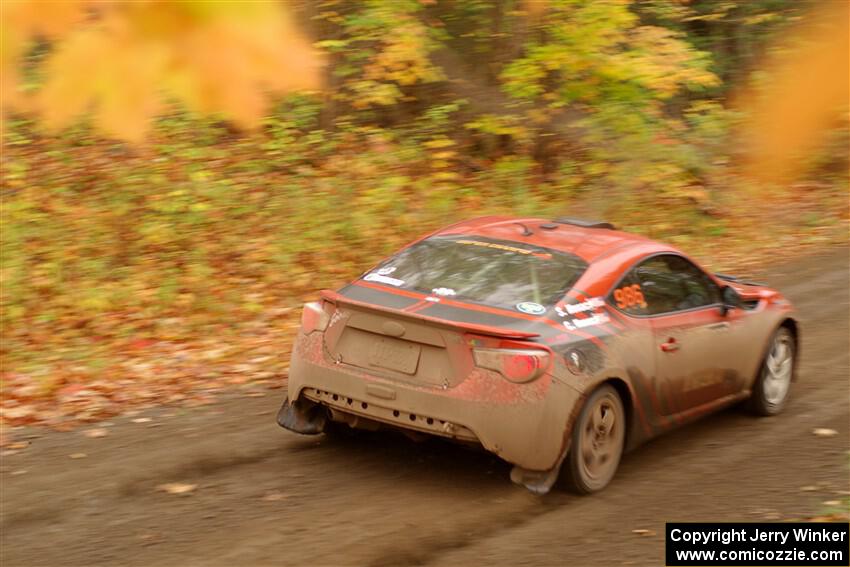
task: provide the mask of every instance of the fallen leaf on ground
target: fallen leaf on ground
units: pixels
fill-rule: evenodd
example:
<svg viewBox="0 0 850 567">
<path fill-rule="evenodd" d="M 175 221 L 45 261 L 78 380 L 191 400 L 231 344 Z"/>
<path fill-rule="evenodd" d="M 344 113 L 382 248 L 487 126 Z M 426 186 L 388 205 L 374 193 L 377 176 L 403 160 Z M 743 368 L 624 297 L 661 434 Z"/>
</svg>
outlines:
<svg viewBox="0 0 850 567">
<path fill-rule="evenodd" d="M 23 449 L 29 446 L 31 442 L 27 441 L 21 441 L 19 442 L 14 442 L 7 445 L 7 449 L 18 450 Z"/>
<path fill-rule="evenodd" d="M 91 429 L 84 432 L 84 435 L 91 438 L 98 438 L 107 436 L 109 434 L 107 430 L 102 428 L 98 428 L 94 429 Z"/>
<path fill-rule="evenodd" d="M 138 538 L 141 542 L 141 544 L 146 546 L 151 545 L 158 543 L 161 539 L 161 535 L 154 533 L 143 533 L 138 536 Z"/>
<path fill-rule="evenodd" d="M 803 486 L 798 490 L 807 492 L 811 491 L 815 491 L 818 490 L 818 486 L 808 485 L 807 486 Z"/>
<path fill-rule="evenodd" d="M 266 493 L 262 498 L 263 501 L 279 501 L 287 498 L 288 496 L 287 494 L 277 491 L 274 491 Z"/>
<path fill-rule="evenodd" d="M 22 419 L 30 417 L 36 412 L 33 408 L 24 406 L 19 407 L 3 408 L 0 412 L 4 418 L 11 419 Z"/>
<path fill-rule="evenodd" d="M 151 418 L 145 417 L 141 417 L 139 418 L 135 418 L 131 420 L 134 423 L 147 423 L 152 421 Z"/>
<path fill-rule="evenodd" d="M 197 488 L 197 484 L 175 483 L 167 483 L 157 486 L 158 490 L 166 492 L 170 494 L 187 494 L 193 491 Z"/>
<path fill-rule="evenodd" d="M 831 437 L 837 435 L 838 432 L 836 430 L 827 428 L 815 428 L 812 432 L 814 435 L 824 437 Z"/>
<path fill-rule="evenodd" d="M 846 513 L 837 513 L 823 516 L 816 516 L 808 519 L 807 521 L 812 522 L 845 522 L 850 518 L 850 514 Z"/>
<path fill-rule="evenodd" d="M 87 457 L 87 453 L 73 453 L 69 455 L 69 458 L 74 459 L 79 459 Z"/>
<path fill-rule="evenodd" d="M 12 471 L 10 474 L 14 476 L 23 475 L 21 474 L 26 474 L 28 471 L 24 469 L 22 469 L 20 470 Z"/>
<path fill-rule="evenodd" d="M 646 529 L 636 529 L 632 530 L 633 535 L 634 534 L 645 537 L 654 536 L 656 532 Z"/>
</svg>

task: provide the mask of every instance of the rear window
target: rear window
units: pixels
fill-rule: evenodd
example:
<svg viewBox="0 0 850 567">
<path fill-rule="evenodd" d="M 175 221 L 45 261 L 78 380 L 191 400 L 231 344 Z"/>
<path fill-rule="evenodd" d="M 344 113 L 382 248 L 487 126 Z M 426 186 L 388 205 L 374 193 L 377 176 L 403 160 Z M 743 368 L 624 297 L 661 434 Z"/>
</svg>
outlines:
<svg viewBox="0 0 850 567">
<path fill-rule="evenodd" d="M 399 288 L 516 310 L 532 314 L 541 314 L 561 297 L 577 280 L 588 266 L 584 261 L 570 254 L 528 244 L 470 236 L 440 236 L 430 238 L 410 246 L 363 276 L 364 280 Z"/>
</svg>

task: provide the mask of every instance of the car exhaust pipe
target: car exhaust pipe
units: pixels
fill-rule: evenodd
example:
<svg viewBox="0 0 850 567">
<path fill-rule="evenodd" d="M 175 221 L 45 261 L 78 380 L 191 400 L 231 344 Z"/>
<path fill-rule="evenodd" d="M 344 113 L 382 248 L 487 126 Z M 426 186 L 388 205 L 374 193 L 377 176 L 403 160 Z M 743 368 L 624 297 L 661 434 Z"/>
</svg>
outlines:
<svg viewBox="0 0 850 567">
<path fill-rule="evenodd" d="M 277 415 L 277 423 L 282 427 L 294 432 L 309 435 L 315 435 L 323 432 L 327 421 L 327 417 L 321 406 L 305 399 L 299 399 L 291 403 L 287 397 L 284 401 Z"/>
<path fill-rule="evenodd" d="M 347 424 L 350 428 L 372 431 L 376 431 L 380 428 L 380 424 L 376 421 L 329 407 L 327 410 L 328 419 L 332 421 Z"/>
</svg>

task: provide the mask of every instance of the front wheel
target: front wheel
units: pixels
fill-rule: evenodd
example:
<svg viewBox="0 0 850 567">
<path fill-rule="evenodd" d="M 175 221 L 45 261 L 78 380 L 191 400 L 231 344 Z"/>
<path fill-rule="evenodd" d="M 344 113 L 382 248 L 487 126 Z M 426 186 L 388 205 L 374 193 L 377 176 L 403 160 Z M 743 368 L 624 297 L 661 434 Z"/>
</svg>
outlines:
<svg viewBox="0 0 850 567">
<path fill-rule="evenodd" d="M 622 454 L 625 439 L 626 423 L 624 406 L 617 391 L 609 385 L 603 385 L 590 395 L 573 427 L 571 447 L 566 464 L 567 468 L 565 476 L 570 488 L 581 494 L 596 492 L 607 486 L 615 474 Z"/>
<path fill-rule="evenodd" d="M 796 341 L 790 330 L 786 327 L 780 327 L 774 334 L 754 385 L 750 401 L 750 407 L 755 414 L 763 416 L 777 415 L 785 406 L 793 376 L 796 351 Z"/>
</svg>

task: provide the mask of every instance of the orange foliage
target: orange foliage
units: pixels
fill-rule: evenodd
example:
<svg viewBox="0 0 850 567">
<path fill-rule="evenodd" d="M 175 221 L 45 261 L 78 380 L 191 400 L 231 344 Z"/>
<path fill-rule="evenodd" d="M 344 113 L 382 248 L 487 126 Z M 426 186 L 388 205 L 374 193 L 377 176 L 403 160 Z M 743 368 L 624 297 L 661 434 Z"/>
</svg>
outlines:
<svg viewBox="0 0 850 567">
<path fill-rule="evenodd" d="M 750 175 L 760 180 L 780 182 L 792 180 L 800 174 L 806 166 L 805 157 L 813 152 L 826 133 L 841 120 L 847 120 L 850 61 L 848 59 L 848 28 L 850 3 L 842 1 L 822 2 L 806 20 L 782 40 L 776 60 L 765 66 L 764 73 L 767 83 L 762 91 L 746 93 L 738 103 L 751 115 L 744 138 L 751 144 L 751 158 L 748 168 Z"/>
<path fill-rule="evenodd" d="M 154 116 L 161 111 L 165 102 L 174 98 L 196 112 L 220 115 L 245 128 L 256 127 L 266 110 L 267 94 L 319 88 L 321 59 L 306 38 L 301 35 L 278 3 L 267 2 L 146 0 L 131 2 L 119 2 L 10 0 L 2 10 L 3 54 L 3 106 L 40 112 L 49 127 L 62 128 L 91 111 L 95 125 L 111 136 L 137 142 L 143 139 Z M 31 96 L 20 88 L 19 71 L 22 60 L 37 36 L 51 40 L 52 48 L 44 66 L 44 86 Z"/>
</svg>

